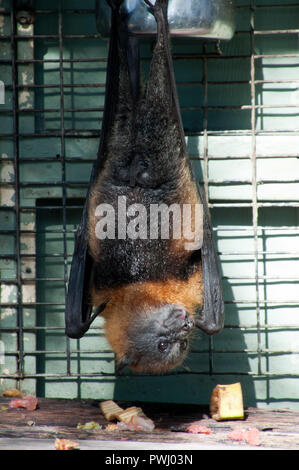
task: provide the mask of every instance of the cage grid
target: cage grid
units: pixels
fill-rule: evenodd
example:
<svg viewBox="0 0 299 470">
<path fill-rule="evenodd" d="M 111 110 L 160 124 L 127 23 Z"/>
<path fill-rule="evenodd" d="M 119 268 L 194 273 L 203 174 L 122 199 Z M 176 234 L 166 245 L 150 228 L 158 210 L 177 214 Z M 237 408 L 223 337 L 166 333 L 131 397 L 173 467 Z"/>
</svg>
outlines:
<svg viewBox="0 0 299 470">
<path fill-rule="evenodd" d="M 212 384 L 224 380 L 244 380 L 253 387 L 247 398 L 249 404 L 298 406 L 299 352 L 298 280 L 298 182 L 299 132 L 298 107 L 299 29 L 295 28 L 299 10 L 299 2 L 257 1 L 239 0 L 237 4 L 237 30 L 231 43 L 212 44 L 202 41 L 185 44 L 174 44 L 174 61 L 183 119 L 188 146 L 200 183 L 204 186 L 211 213 L 223 280 L 226 313 L 225 330 L 215 338 L 202 338 L 193 344 L 190 366 L 167 373 L 167 378 L 199 376 L 199 382 L 191 381 L 193 389 L 202 381 L 206 390 L 193 399 L 206 402 Z M 91 379 L 115 382 L 113 356 L 104 338 L 100 319 L 83 340 L 71 340 L 64 337 L 64 305 L 74 237 L 99 139 L 105 82 L 107 44 L 96 31 L 94 2 L 45 1 L 37 0 L 33 24 L 21 25 L 16 18 L 20 2 L 0 1 L 0 47 L 3 53 L 0 60 L 1 78 L 5 84 L 6 104 L 0 106 L 0 168 L 1 172 L 0 211 L 1 314 L 0 337 L 5 349 L 5 361 L 0 362 L 0 385 L 4 387 L 11 383 L 40 394 L 60 396 L 84 395 L 80 388 L 82 381 Z M 145 70 L 149 62 L 149 46 L 142 45 L 142 62 Z M 77 383 L 72 392 L 60 390 L 69 381 Z M 126 374 L 128 384 L 140 384 L 134 374 Z M 269 47 L 269 37 L 277 45 L 278 53 Z M 281 394 L 274 389 L 276 379 L 281 386 Z M 275 102 L 268 102 L 267 88 L 271 95 Z M 56 383 L 48 393 L 47 382 Z M 151 393 L 149 400 L 162 400 Z M 275 39 L 288 41 L 286 46 Z M 282 27 L 278 27 L 277 18 L 281 19 Z M 260 382 L 265 389 L 259 393 Z"/>
</svg>

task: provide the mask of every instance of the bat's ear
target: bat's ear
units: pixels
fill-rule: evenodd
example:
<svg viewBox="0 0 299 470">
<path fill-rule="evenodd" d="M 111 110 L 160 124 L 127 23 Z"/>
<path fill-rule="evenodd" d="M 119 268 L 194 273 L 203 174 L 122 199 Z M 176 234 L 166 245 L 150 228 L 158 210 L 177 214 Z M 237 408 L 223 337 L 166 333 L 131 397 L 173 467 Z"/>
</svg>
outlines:
<svg viewBox="0 0 299 470">
<path fill-rule="evenodd" d="M 115 367 L 115 376 L 120 375 L 120 372 L 126 367 L 131 365 L 132 364 L 132 360 L 126 353 L 120 360 L 116 360 Z"/>
</svg>

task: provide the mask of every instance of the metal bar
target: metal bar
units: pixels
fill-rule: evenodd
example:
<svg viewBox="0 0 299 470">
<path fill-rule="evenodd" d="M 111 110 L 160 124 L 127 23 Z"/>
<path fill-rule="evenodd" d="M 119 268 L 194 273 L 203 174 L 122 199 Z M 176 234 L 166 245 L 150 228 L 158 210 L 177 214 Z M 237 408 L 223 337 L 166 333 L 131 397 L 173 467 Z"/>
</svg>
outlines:
<svg viewBox="0 0 299 470">
<path fill-rule="evenodd" d="M 209 186 L 208 188 L 209 180 L 209 175 L 208 170 L 209 166 L 208 159 L 208 136 L 207 132 L 208 126 L 208 93 L 207 70 L 208 65 L 207 62 L 207 58 L 203 56 L 202 60 L 203 66 L 203 79 L 202 81 L 204 93 L 204 103 L 202 107 L 203 109 L 203 147 L 204 145 L 203 154 L 203 173 L 204 177 L 202 182 L 204 186 L 204 191 L 207 204 L 209 203 Z M 213 373 L 213 339 L 210 335 L 209 340 L 209 374 L 212 375 Z M 205 45 L 203 47 L 203 51 L 206 52 Z"/>
<path fill-rule="evenodd" d="M 217 54 L 213 54 L 207 53 L 206 55 L 199 53 L 195 54 L 173 54 L 173 58 L 175 61 L 180 60 L 196 60 L 205 57 L 209 59 L 221 59 L 227 61 L 227 60 L 242 59 L 250 59 L 251 55 L 246 54 L 234 55 L 227 55 L 225 56 Z M 299 57 L 299 53 L 279 53 L 275 54 L 254 54 L 254 58 L 271 58 L 269 57 L 280 58 Z M 86 58 L 68 59 L 64 58 L 63 61 L 64 63 L 73 62 L 107 62 L 107 58 Z M 51 63 L 59 62 L 58 59 L 33 59 L 32 61 L 28 59 L 18 59 L 16 63 L 18 64 L 29 63 Z M 9 64 L 11 63 L 11 59 L 0 59 L 0 63 Z M 146 62 L 151 59 L 146 58 L 142 58 L 142 61 Z"/>
<path fill-rule="evenodd" d="M 272 324 L 265 323 L 260 326 L 262 331 L 271 329 L 274 330 L 299 330 L 299 325 L 283 324 L 272 325 Z M 24 332 L 47 331 L 60 331 L 58 332 L 64 331 L 64 327 L 54 326 L 35 326 L 25 327 L 24 325 L 23 330 Z M 226 329 L 238 329 L 242 330 L 247 331 L 251 330 L 256 331 L 256 324 L 252 325 L 241 325 L 243 324 L 233 325 L 227 324 L 223 327 Z M 90 333 L 92 331 L 98 335 L 103 336 L 105 335 L 103 327 L 96 327 L 94 326 L 90 328 Z M 2 327 L 0 331 L 11 332 L 16 332 L 18 329 L 18 327 Z M 91 352 L 95 352 L 99 350 L 91 350 Z M 72 348 L 71 353 L 74 351 Z"/>
<path fill-rule="evenodd" d="M 98 62 L 102 62 L 106 63 L 107 62 L 107 58 L 84 58 L 70 59 L 64 58 L 62 63 L 81 63 Z M 59 59 L 19 59 L 15 62 L 18 64 L 47 63 L 59 63 Z M 10 59 L 0 59 L 0 63 L 8 64 L 12 64 Z M 48 85 L 40 85 L 41 87 L 46 86 L 50 86 L 50 84 Z M 73 84 L 68 85 L 73 87 Z"/>
<path fill-rule="evenodd" d="M 62 0 L 60 0 L 59 3 L 58 22 L 59 34 L 59 67 L 60 89 L 60 99 L 61 117 L 60 121 L 61 127 L 61 172 L 62 180 L 61 178 L 62 190 L 62 211 L 63 233 L 63 245 L 64 251 L 63 255 L 64 261 L 64 288 L 65 300 L 67 295 L 67 279 L 68 281 L 67 264 L 68 257 L 67 253 L 66 232 L 66 179 L 65 148 L 65 126 L 64 122 L 66 110 L 64 108 L 64 93 L 63 54 L 63 39 L 62 4 Z M 69 375 L 71 371 L 70 350 L 70 341 L 68 337 L 66 343 L 67 365 L 67 372 Z M 79 342 L 77 341 L 78 350 L 79 348 Z"/>
<path fill-rule="evenodd" d="M 32 34 L 24 36 L 14 36 L 19 40 L 42 39 L 58 39 L 56 40 L 63 39 L 102 39 L 102 35 L 98 33 L 94 33 L 92 34 L 50 34 L 42 35 L 44 34 L 35 35 L 37 34 Z M 299 29 L 290 29 L 280 30 L 252 30 L 252 35 L 264 35 L 297 34 L 299 33 Z M 251 34 L 251 30 L 238 30 L 233 34 L 238 35 Z M 0 35 L 0 40 L 10 40 L 11 36 L 9 35 Z M 176 55 L 173 56 L 176 57 Z"/>
<path fill-rule="evenodd" d="M 258 279 L 262 282 L 265 280 L 272 282 L 299 282 L 299 277 L 273 276 L 263 275 L 259 275 Z M 22 280 L 23 284 L 34 282 L 63 282 L 65 278 L 53 277 L 46 278 L 44 277 L 23 277 Z M 237 275 L 233 276 L 222 276 L 222 280 L 249 280 L 247 281 L 255 280 L 255 276 L 246 276 Z M 6 284 L 14 284 L 18 281 L 12 278 L 1 278 L 1 283 Z M 224 254 L 220 252 L 218 255 L 227 255 L 227 253 Z M 299 251 L 296 255 L 299 256 Z M 240 253 L 236 254 L 240 256 Z"/>
<path fill-rule="evenodd" d="M 114 382 L 115 380 L 115 374 L 113 373 L 97 372 L 99 373 L 88 373 L 83 371 L 78 373 L 72 373 L 68 376 L 65 374 L 42 373 L 34 374 L 24 374 L 24 378 L 44 378 L 55 379 L 53 378 L 62 379 L 72 378 L 76 379 L 84 377 L 89 378 L 104 377 Z M 260 374 L 255 372 L 247 371 L 246 372 L 240 371 L 220 371 L 214 370 L 214 376 L 229 376 L 234 375 L 245 376 L 260 378 Z M 191 375 L 209 375 L 209 371 L 195 371 L 190 370 L 186 371 L 182 371 L 168 372 L 164 374 L 164 377 L 170 376 Z M 263 375 L 268 378 L 299 378 L 299 374 L 289 373 L 278 373 L 264 372 Z M 10 379 L 16 379 L 19 377 L 14 374 L 0 374 L 0 378 Z M 125 377 L 132 377 L 137 376 L 132 373 L 128 373 Z M 148 375 L 139 373 L 137 377 L 148 377 Z"/>
<path fill-rule="evenodd" d="M 295 8 L 299 8 L 299 4 L 297 3 L 293 4 L 283 4 L 257 5 L 254 7 L 257 9 L 261 9 L 259 10 L 266 9 L 278 9 Z M 238 7 L 235 8 L 242 8 L 242 6 Z M 246 6 L 245 7 L 246 9 Z"/>
<path fill-rule="evenodd" d="M 218 348 L 213 351 L 216 354 L 239 354 L 241 353 L 254 355 L 258 354 L 258 349 L 220 349 Z M 267 356 L 299 354 L 299 350 L 291 349 L 286 349 L 276 350 L 264 348 L 262 354 Z M 77 349 L 73 349 L 70 353 L 74 355 L 79 353 L 87 355 L 102 354 L 106 354 L 110 356 L 113 354 L 110 349 L 99 349 L 91 350 Z M 42 354 L 58 354 L 62 355 L 65 354 L 65 350 L 29 350 L 25 352 L 25 356 L 38 356 Z M 200 353 L 209 353 L 209 349 L 202 348 L 204 349 L 191 349 L 190 352 L 195 354 Z M 18 351 L 9 351 L 6 356 L 18 356 Z"/>
<path fill-rule="evenodd" d="M 262 283 L 265 281 L 274 282 L 272 283 L 280 282 L 278 283 L 287 282 L 299 282 L 299 277 L 272 276 L 264 275 L 259 275 L 258 279 Z M 64 278 L 51 277 L 51 278 L 24 277 L 23 277 L 22 278 L 22 282 L 24 286 L 26 283 L 39 282 L 64 282 Z M 252 276 L 244 276 L 237 275 L 233 276 L 222 276 L 222 279 L 225 280 L 237 281 L 241 280 L 254 281 L 256 278 Z M 1 278 L 1 284 L 15 285 L 18 282 L 12 278 Z M 224 256 L 228 253 L 222 254 L 224 253 L 218 253 L 218 255 Z M 235 255 L 241 255 L 240 253 L 234 254 Z M 299 253 L 296 254 L 299 256 Z"/>
<path fill-rule="evenodd" d="M 246 80 L 239 80 L 223 81 L 207 80 L 208 85 L 246 85 L 251 83 L 250 79 Z M 62 85 L 65 88 L 88 87 L 94 88 L 99 87 L 104 88 L 106 83 L 66 83 Z M 298 79 L 289 79 L 265 80 L 259 79 L 261 80 L 255 80 L 255 83 L 262 84 L 276 84 L 274 83 L 285 84 L 298 83 L 299 81 Z M 18 84 L 17 87 L 18 89 L 31 88 L 37 89 L 38 88 L 59 88 L 59 84 L 29 84 L 31 85 Z M 177 86 L 202 86 L 204 82 L 200 81 L 188 81 L 190 82 L 177 81 Z M 51 59 L 53 60 L 38 60 L 16 61 L 17 64 L 31 64 L 37 62 L 41 63 L 48 62 L 58 62 L 58 60 Z M 71 59 L 63 59 L 63 63 L 67 62 L 71 63 L 78 62 L 96 62 L 96 59 Z M 6 60 L 4 61 L 0 59 L 0 64 L 4 62 L 11 64 L 11 60 Z M 12 89 L 12 86 L 8 84 L 5 89 L 9 90 Z M 103 61 L 103 59 L 98 59 L 98 61 Z"/>
<path fill-rule="evenodd" d="M 299 151 L 298 151 L 294 153 L 282 154 L 256 154 L 256 159 L 279 158 L 287 159 L 290 158 L 299 158 Z M 20 156 L 20 163 L 27 162 L 55 162 L 59 161 L 60 156 L 59 155 L 55 157 L 24 157 Z M 250 154 L 238 155 L 213 155 L 209 154 L 209 160 L 231 160 L 250 159 Z M 95 157 L 88 157 L 75 156 L 71 157 L 65 157 L 65 161 L 70 162 L 74 164 L 79 163 L 92 163 L 95 161 Z M 203 160 L 203 157 L 198 154 L 196 155 L 194 154 L 189 158 L 194 161 Z M 4 158 L 0 157 L 0 162 L 4 162 L 13 161 L 13 157 Z M 278 182 L 278 179 L 272 181 Z M 286 182 L 286 179 L 282 180 Z"/>
<path fill-rule="evenodd" d="M 267 58 L 298 58 L 299 56 L 299 54 L 297 53 L 291 53 L 289 54 L 257 54 L 253 57 L 256 59 Z"/>
<path fill-rule="evenodd" d="M 65 130 L 65 137 L 89 138 L 93 138 L 93 137 L 98 139 L 100 135 L 100 131 L 96 129 L 89 129 L 88 131 L 84 130 Z M 256 130 L 256 135 L 291 135 L 293 134 L 297 136 L 299 132 L 299 128 L 297 129 L 286 129 Z M 216 131 L 208 130 L 207 134 L 210 136 L 246 136 L 250 135 L 249 130 L 241 130 L 235 131 L 237 130 L 226 130 Z M 21 133 L 17 134 L 18 137 L 27 138 L 37 137 L 39 138 L 58 137 L 61 135 L 55 131 L 46 131 L 48 132 L 30 133 Z M 191 137 L 193 136 L 200 137 L 204 134 L 201 131 L 197 132 L 188 131 L 190 132 L 186 132 L 186 137 Z M 0 133 L 0 137 L 11 138 L 9 137 L 14 137 L 14 133 Z"/>
<path fill-rule="evenodd" d="M 210 179 L 209 182 L 212 185 L 236 185 L 251 184 L 251 179 L 238 179 L 224 180 Z M 272 179 L 257 179 L 256 184 L 261 185 L 277 183 L 299 183 L 299 178 L 282 178 L 278 181 L 277 179 Z M 20 187 L 36 186 L 41 187 L 56 186 L 60 186 L 61 183 L 58 181 L 49 182 L 44 182 L 28 181 L 24 182 L 20 182 Z M 78 185 L 82 186 L 88 185 L 88 181 L 84 180 L 80 181 L 75 181 L 65 181 L 65 186 L 74 186 Z M 3 182 L 1 186 L 14 186 L 14 182 Z M 203 184 L 207 181 L 205 177 L 202 179 L 198 179 L 199 183 Z"/>
<path fill-rule="evenodd" d="M 57 108 L 41 109 L 35 109 L 33 108 L 29 109 L 23 108 L 24 109 L 21 108 L 15 111 L 19 114 L 44 113 L 60 113 L 61 110 Z M 102 112 L 104 108 L 102 107 L 97 107 L 93 108 L 70 108 L 64 109 L 64 113 L 70 112 L 68 113 L 81 112 L 96 112 L 100 111 Z M 9 109 L 6 110 L 4 109 L 0 110 L 0 114 L 13 114 L 13 110 L 9 110 Z"/>
<path fill-rule="evenodd" d="M 299 7 L 299 5 L 295 3 L 294 4 L 290 3 L 291 4 L 278 4 L 260 5 L 256 5 L 255 8 L 260 10 L 265 9 L 282 9 L 291 8 L 291 9 Z M 75 9 L 67 8 L 63 10 L 63 14 L 95 14 L 96 10 L 91 8 L 92 9 L 80 9 L 82 8 Z M 58 14 L 59 9 L 36 9 L 35 12 L 37 14 Z M 250 5 L 235 5 L 235 10 L 241 10 L 248 9 Z M 4 15 L 9 15 L 11 11 L 3 9 L 0 13 Z"/>
<path fill-rule="evenodd" d="M 55 258 L 59 257 L 64 258 L 64 252 L 62 253 L 51 253 L 43 254 L 31 253 L 21 254 L 20 257 L 23 258 Z M 299 256 L 299 251 L 267 251 L 259 250 L 257 253 L 258 256 L 263 255 L 275 255 L 284 256 L 289 255 L 290 257 Z M 217 253 L 222 256 L 250 256 L 254 257 L 256 253 L 255 251 L 225 251 L 223 252 L 221 251 Z M 0 254 L 0 259 L 17 259 L 16 255 L 8 253 Z M 73 255 L 68 253 L 67 252 L 66 256 L 70 257 Z"/>
<path fill-rule="evenodd" d="M 63 13 L 70 14 L 68 13 L 75 14 L 95 14 L 95 10 L 93 9 L 65 9 L 64 8 Z M 35 14 L 58 14 L 59 10 L 57 9 L 35 9 Z M 10 10 L 1 9 L 1 15 L 8 15 L 10 14 Z"/>
<path fill-rule="evenodd" d="M 231 201 L 230 203 L 210 202 L 209 204 L 209 208 L 239 208 L 252 207 L 252 202 L 239 202 Z M 257 205 L 259 208 L 272 207 L 288 207 L 299 208 L 299 201 L 287 202 L 281 202 L 277 201 L 273 203 L 264 202 L 258 202 Z M 32 206 L 20 206 L 19 209 L 20 212 L 25 212 L 37 210 L 38 209 Z M 4 207 L 0 207 L 0 211 L 14 212 L 16 211 L 12 207 L 8 207 L 2 206 Z M 50 206 L 43 208 L 44 210 L 51 209 L 61 209 L 61 206 Z M 87 186 L 88 182 L 81 185 L 83 186 Z M 53 183 L 52 186 L 56 186 Z M 242 229 L 237 229 L 240 230 Z"/>
<path fill-rule="evenodd" d="M 45 132 L 23 133 L 15 133 L 17 134 L 9 133 L 0 133 L 0 137 L 8 138 L 11 137 L 13 138 L 14 136 L 18 137 L 27 138 L 37 137 L 39 138 L 43 137 L 47 138 L 52 137 L 59 137 L 61 136 L 60 132 L 54 131 L 49 131 Z M 81 131 L 65 130 L 65 137 L 73 137 L 88 138 L 92 138 L 94 137 L 98 139 L 100 135 L 100 131 L 96 129 L 89 129 L 88 131 L 82 130 Z"/>
<path fill-rule="evenodd" d="M 18 71 L 16 63 L 17 56 L 16 27 L 15 13 L 16 9 L 16 0 L 13 0 L 13 3 L 10 17 L 11 33 L 10 39 L 11 41 L 12 67 L 12 81 L 13 90 L 12 94 L 13 110 L 13 141 L 14 163 L 14 181 L 15 203 L 15 244 L 16 266 L 17 294 L 17 318 L 18 332 L 17 336 L 18 352 L 17 368 L 18 380 L 24 379 L 24 358 L 23 335 L 23 322 L 22 299 L 21 263 L 20 252 L 20 217 L 19 206 L 20 202 L 19 187 L 19 146 L 18 131 L 19 127 L 17 111 L 18 105 L 18 94 L 16 86 L 18 79 Z"/>
<path fill-rule="evenodd" d="M 282 30 L 256 30 L 254 31 L 254 35 L 274 35 L 279 34 L 277 35 L 284 34 L 282 35 L 289 34 L 299 34 L 299 29 L 286 29 Z"/>
<path fill-rule="evenodd" d="M 258 358 L 258 372 L 260 376 L 262 374 L 261 357 L 262 345 L 261 347 L 260 316 L 260 298 L 258 276 L 258 219 L 257 175 L 256 156 L 256 139 L 255 128 L 256 116 L 255 77 L 255 62 L 254 55 L 255 51 L 254 34 L 254 17 L 255 1 L 251 0 L 250 11 L 250 46 L 251 50 L 250 71 L 251 83 L 250 87 L 251 97 L 251 143 L 252 187 L 252 219 L 254 239 L 254 262 L 256 306 L 257 330 Z"/>
<path fill-rule="evenodd" d="M 63 306 L 66 304 L 63 302 L 24 302 L 20 304 L 13 302 L 1 302 L 0 305 L 2 307 L 10 307 L 14 308 L 23 307 L 48 306 Z M 268 304 L 281 306 L 294 305 L 298 305 L 298 299 L 289 299 L 269 300 L 271 299 L 264 300 L 260 299 L 259 304 L 267 305 Z M 257 304 L 256 300 L 252 299 L 240 299 L 236 300 L 228 300 L 223 303 L 230 305 L 238 304 L 243 305 L 249 304 L 251 305 L 255 305 Z"/>
<path fill-rule="evenodd" d="M 294 109 L 299 108 L 299 104 L 276 104 L 272 105 L 215 105 L 181 106 L 181 110 L 187 111 L 210 110 L 250 110 L 254 107 L 256 109 L 276 109 L 287 108 Z M 60 109 L 56 108 L 40 109 L 30 109 L 22 108 L 17 110 L 18 114 L 45 113 L 59 113 Z M 103 111 L 104 107 L 96 107 L 92 108 L 68 108 L 64 110 L 65 113 L 82 112 L 94 112 Z M 0 114 L 13 114 L 13 111 L 9 109 L 0 109 Z"/>
<path fill-rule="evenodd" d="M 65 130 L 65 137 L 90 138 L 99 138 L 101 132 L 97 129 L 89 129 L 88 131 L 84 130 Z M 294 129 L 282 129 L 260 130 L 256 130 L 256 135 L 291 135 L 293 134 L 297 136 L 299 132 L 299 128 Z M 250 135 L 249 130 L 241 130 L 235 131 L 237 130 L 226 130 L 216 131 L 208 130 L 207 134 L 210 136 L 246 136 Z M 60 137 L 60 133 L 55 131 L 46 131 L 48 132 L 30 133 L 21 133 L 17 134 L 17 137 L 28 138 L 36 137 L 40 138 L 42 137 L 46 138 L 51 137 Z M 194 136 L 199 137 L 203 135 L 203 132 L 190 132 L 186 132 L 186 137 L 190 137 Z M 0 133 L 0 137 L 9 138 L 14 137 L 14 133 Z"/>
<path fill-rule="evenodd" d="M 43 39 L 55 39 L 59 40 L 61 35 L 57 34 L 39 35 L 33 34 L 31 35 L 27 34 L 29 35 L 19 37 L 15 36 L 16 39 L 22 40 Z M 79 35 L 73 34 L 68 34 L 62 35 L 63 40 L 64 39 L 102 39 L 101 35 L 97 33 L 93 34 L 86 34 L 82 35 L 78 34 Z M 12 37 L 9 35 L 2 35 L 1 37 L 0 35 L 0 40 L 8 40 Z"/>
<path fill-rule="evenodd" d="M 20 163 L 32 162 L 36 163 L 37 162 L 55 162 L 59 161 L 60 157 L 60 155 L 56 155 L 55 157 L 24 157 L 20 156 Z M 72 157 L 65 157 L 65 161 L 68 162 L 75 163 L 73 164 L 80 163 L 92 163 L 95 161 L 95 157 L 88 157 L 74 156 Z M 0 162 L 4 162 L 13 161 L 13 158 L 9 157 L 8 158 L 4 158 L 0 157 Z"/>
</svg>

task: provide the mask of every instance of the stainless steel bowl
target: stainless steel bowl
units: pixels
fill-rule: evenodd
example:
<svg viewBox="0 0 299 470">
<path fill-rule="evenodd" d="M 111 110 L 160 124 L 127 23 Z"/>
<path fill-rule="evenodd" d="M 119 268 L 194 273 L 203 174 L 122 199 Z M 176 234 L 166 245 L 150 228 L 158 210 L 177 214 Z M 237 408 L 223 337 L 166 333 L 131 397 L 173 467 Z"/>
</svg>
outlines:
<svg viewBox="0 0 299 470">
<path fill-rule="evenodd" d="M 184 37 L 206 38 L 221 40 L 228 40 L 232 38 L 235 30 L 235 17 L 234 0 L 169 0 L 168 13 L 168 18 L 171 36 Z M 127 16 L 127 20 L 129 32 L 133 35 L 143 36 L 154 35 L 156 32 L 156 23 L 152 14 L 143 0 L 125 0 L 122 5 L 122 13 Z M 108 38 L 110 29 L 110 8 L 105 0 L 96 0 L 97 22 L 97 27 L 102 37 Z"/>
</svg>

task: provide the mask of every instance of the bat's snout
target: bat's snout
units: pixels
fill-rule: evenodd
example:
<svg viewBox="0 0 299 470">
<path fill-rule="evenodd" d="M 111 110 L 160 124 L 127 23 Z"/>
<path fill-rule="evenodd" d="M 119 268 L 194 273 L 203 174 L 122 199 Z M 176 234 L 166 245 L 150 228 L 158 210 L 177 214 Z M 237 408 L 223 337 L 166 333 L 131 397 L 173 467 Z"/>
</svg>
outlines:
<svg viewBox="0 0 299 470">
<path fill-rule="evenodd" d="M 167 319 L 165 320 L 164 325 L 168 328 L 172 330 L 177 331 L 185 335 L 189 334 L 195 325 L 194 321 L 192 317 L 185 308 L 180 306 L 176 306 L 170 313 Z"/>
</svg>

